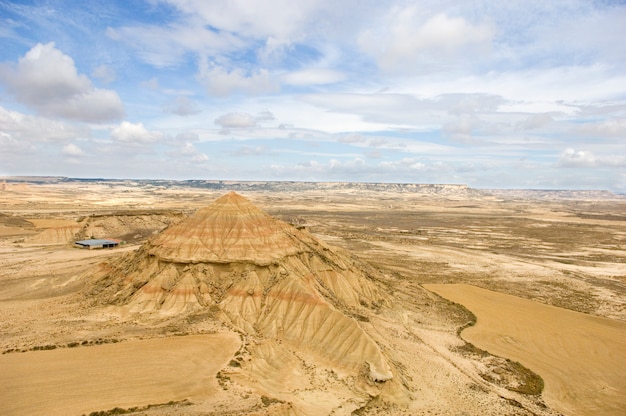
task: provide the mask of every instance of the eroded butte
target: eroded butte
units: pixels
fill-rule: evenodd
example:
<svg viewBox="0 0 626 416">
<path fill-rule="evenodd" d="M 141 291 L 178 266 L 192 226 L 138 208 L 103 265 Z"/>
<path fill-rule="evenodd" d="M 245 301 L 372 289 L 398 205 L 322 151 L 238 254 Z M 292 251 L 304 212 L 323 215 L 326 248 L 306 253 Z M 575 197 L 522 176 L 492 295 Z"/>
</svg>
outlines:
<svg viewBox="0 0 626 416">
<path fill-rule="evenodd" d="M 625 225 L 623 198 L 581 194 L 557 199 L 552 196 L 489 193 L 460 186 L 305 184 L 57 181 L 53 178 L 40 183 L 6 184 L 0 200 L 0 334 L 4 383 L 13 386 L 0 392 L 0 406 L 10 414 L 118 413 L 156 415 L 254 414 L 259 415 L 413 415 L 417 414 L 524 415 L 557 415 L 560 411 L 542 396 L 544 380 L 523 365 L 467 344 L 458 333 L 476 320 L 471 313 L 423 288 L 424 283 L 465 283 L 620 322 L 624 321 Z M 73 241 L 89 238 L 116 238 L 127 242 L 116 249 L 83 250 L 72 247 Z M 234 192 L 222 193 L 223 186 L 244 190 L 249 199 Z"/>
</svg>

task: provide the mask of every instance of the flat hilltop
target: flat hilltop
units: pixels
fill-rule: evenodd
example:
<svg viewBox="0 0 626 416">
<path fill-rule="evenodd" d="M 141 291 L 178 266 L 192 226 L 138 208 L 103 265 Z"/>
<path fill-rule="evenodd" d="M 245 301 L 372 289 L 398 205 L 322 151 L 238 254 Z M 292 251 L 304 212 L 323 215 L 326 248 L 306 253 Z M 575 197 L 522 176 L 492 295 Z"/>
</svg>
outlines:
<svg viewBox="0 0 626 416">
<path fill-rule="evenodd" d="M 97 184 L 113 186 L 126 186 L 158 188 L 192 188 L 213 190 L 258 192 L 283 192 L 328 191 L 332 192 L 347 191 L 362 191 L 408 193 L 457 197 L 463 197 L 498 196 L 509 199 L 587 199 L 602 200 L 625 199 L 625 195 L 614 193 L 608 190 L 575 190 L 507 189 L 480 189 L 472 188 L 465 184 L 436 184 L 402 183 L 350 182 L 318 182 L 296 181 L 247 181 L 225 180 L 174 180 L 152 179 L 124 179 L 82 178 L 30 176 L 0 176 L 0 189 L 16 189 L 16 185 L 23 184 L 47 185 L 58 184 L 74 185 L 87 184 Z"/>
</svg>

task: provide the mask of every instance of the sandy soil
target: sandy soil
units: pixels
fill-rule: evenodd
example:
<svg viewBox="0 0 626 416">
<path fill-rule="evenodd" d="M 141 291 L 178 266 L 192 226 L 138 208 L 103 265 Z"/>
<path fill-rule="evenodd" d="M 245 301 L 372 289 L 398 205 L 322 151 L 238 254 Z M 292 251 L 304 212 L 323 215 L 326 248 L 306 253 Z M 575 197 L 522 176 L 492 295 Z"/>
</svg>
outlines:
<svg viewBox="0 0 626 416">
<path fill-rule="evenodd" d="M 217 373 L 240 347 L 239 337 L 232 333 L 215 334 L 140 340 L 112 344 L 28 352 L 0 356 L 0 383 L 3 387 L 0 393 L 0 406 L 4 415 L 59 415 L 78 414 L 117 407 L 125 408 L 187 399 L 196 400 L 208 400 L 220 391 L 216 378 Z"/>
<path fill-rule="evenodd" d="M 517 360 L 542 376 L 545 381 L 544 396 L 546 403 L 566 415 L 613 415 L 626 414 L 626 403 L 623 398 L 626 387 L 626 323 L 584 314 L 464 284 L 453 284 L 439 285 L 431 284 L 424 287 L 452 301 L 461 303 L 477 316 L 477 324 L 462 331 L 462 337 L 478 347 L 495 354 Z"/>
<path fill-rule="evenodd" d="M 375 415 L 529 415 L 586 414 L 594 399 L 565 408 L 567 390 L 584 384 L 567 381 L 553 394 L 553 375 L 532 359 L 542 355 L 534 350 L 478 352 L 458 336 L 458 330 L 474 320 L 467 310 L 424 289 L 422 284 L 465 283 L 576 312 L 581 321 L 600 316 L 622 328 L 626 313 L 626 200 L 555 200 L 470 193 L 441 195 L 358 190 L 331 191 L 322 188 L 304 191 L 250 191 L 243 194 L 275 217 L 310 230 L 319 239 L 348 251 L 372 265 L 385 276 L 379 283 L 393 300 L 389 305 L 359 317 L 359 325 L 367 331 L 398 369 L 396 377 L 405 399 L 395 404 L 372 400 L 364 407 L 351 399 L 348 385 L 316 364 L 315 357 L 277 347 L 276 357 L 290 357 L 281 368 L 270 369 L 254 361 L 259 373 L 252 379 L 228 364 L 237 353 L 193 362 L 206 367 L 208 399 L 200 397 L 195 383 L 206 378 L 190 368 L 189 378 L 195 381 L 165 397 L 149 396 L 154 390 L 118 385 L 128 401 L 98 401 L 98 395 L 84 394 L 80 400 L 94 404 L 88 409 L 67 410 L 71 413 L 153 404 L 193 397 L 185 406 L 167 405 L 134 412 L 141 415 L 294 414 L 292 402 L 309 414 L 329 412 L 336 400 L 345 400 L 344 414 Z M 168 318 L 121 316 L 112 308 L 103 307 L 84 297 L 84 272 L 105 260 L 136 249 L 149 237 L 220 196 L 224 191 L 170 185 L 165 186 L 128 181 L 117 183 L 73 183 L 33 184 L 7 187 L 0 194 L 0 350 L 6 353 L 0 357 L 20 369 L 28 361 L 45 363 L 47 354 L 59 354 L 58 363 L 89 362 L 90 351 L 111 347 L 111 359 L 126 347 L 141 377 L 160 376 L 162 366 L 146 357 L 145 372 L 140 371 L 145 350 L 138 342 L 155 342 L 157 351 L 165 351 L 164 339 L 191 345 L 176 347 L 191 354 L 201 348 L 188 336 L 225 331 L 208 313 Z M 83 233 L 126 239 L 131 243 L 115 250 L 91 251 L 72 248 L 68 237 L 75 229 Z M 625 357 L 620 345 L 606 343 L 606 350 L 588 359 L 604 366 L 607 357 Z M 610 379 L 609 371 L 601 375 L 604 391 L 623 396 L 626 390 L 621 380 Z M 504 357 L 519 361 L 544 378 L 547 390 L 536 392 L 537 374 L 509 363 Z M 92 345 L 116 339 L 120 343 L 67 349 L 73 343 Z M 590 373 L 573 379 L 596 379 L 596 370 L 582 369 Z M 606 408 L 604 414 L 622 414 L 622 408 Z M 18 409 L 29 404 L 30 398 L 12 403 Z M 44 345 L 57 347 L 52 351 L 31 351 Z M 261 379 L 264 371 L 275 371 L 273 378 Z M 555 373 L 572 365 L 552 366 Z M 624 339 L 621 328 L 614 339 Z M 248 352 L 262 347 L 246 345 Z M 514 312 L 526 316 L 526 308 Z M 557 351 L 563 346 L 549 344 Z"/>
</svg>

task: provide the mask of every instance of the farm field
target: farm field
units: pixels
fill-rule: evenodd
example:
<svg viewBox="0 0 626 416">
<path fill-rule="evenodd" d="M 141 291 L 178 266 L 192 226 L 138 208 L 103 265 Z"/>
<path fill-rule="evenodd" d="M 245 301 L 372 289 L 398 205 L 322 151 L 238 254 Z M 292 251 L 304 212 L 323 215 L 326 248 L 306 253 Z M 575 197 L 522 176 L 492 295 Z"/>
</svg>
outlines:
<svg viewBox="0 0 626 416">
<path fill-rule="evenodd" d="M 100 345 L 11 354 L 0 356 L 0 363 L 3 369 L 0 379 L 4 387 L 0 395 L 4 415 L 62 415 L 88 413 L 94 409 L 141 407 L 156 403 L 178 402 L 188 399 L 214 400 L 219 397 L 219 387 L 215 375 L 230 359 L 240 346 L 239 338 L 233 334 L 209 334 L 180 337 L 158 338 Z M 210 361 L 203 357 L 211 357 Z"/>
<path fill-rule="evenodd" d="M 462 331 L 462 337 L 479 348 L 518 361 L 541 375 L 545 381 L 544 399 L 564 414 L 578 415 L 617 414 L 626 412 L 626 404 L 621 393 L 626 391 L 624 372 L 626 367 L 626 323 L 554 307 L 525 299 L 463 284 L 429 284 L 426 288 L 450 300 L 464 305 L 477 316 L 477 324 Z"/>
</svg>

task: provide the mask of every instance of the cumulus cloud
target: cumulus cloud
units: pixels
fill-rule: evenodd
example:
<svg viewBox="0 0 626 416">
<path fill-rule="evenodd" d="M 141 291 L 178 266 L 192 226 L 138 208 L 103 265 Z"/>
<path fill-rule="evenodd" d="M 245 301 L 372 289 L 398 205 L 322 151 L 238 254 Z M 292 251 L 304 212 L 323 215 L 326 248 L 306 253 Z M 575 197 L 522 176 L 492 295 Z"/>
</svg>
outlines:
<svg viewBox="0 0 626 416">
<path fill-rule="evenodd" d="M 434 61 L 454 59 L 458 57 L 466 57 L 473 52 L 490 47 L 494 34 L 493 28 L 485 24 L 474 24 L 459 16 L 452 17 L 445 13 L 437 13 L 424 22 L 421 11 L 415 4 L 404 7 L 397 6 L 392 8 L 384 20 L 384 24 L 379 28 L 365 30 L 359 37 L 359 46 L 366 53 L 374 57 L 382 69 L 394 72 L 414 72 L 417 65 L 426 65 Z"/>
<path fill-rule="evenodd" d="M 143 123 L 137 123 L 135 124 L 124 120 L 120 125 L 112 129 L 110 137 L 117 141 L 130 144 L 147 144 L 156 142 L 163 138 L 163 133 L 156 131 L 150 131 L 144 127 Z"/>
<path fill-rule="evenodd" d="M 561 167 L 570 168 L 585 168 L 592 167 L 596 166 L 596 159 L 594 155 L 590 151 L 580 150 L 576 150 L 572 148 L 566 148 L 561 154 L 557 163 L 557 166 Z"/>
<path fill-rule="evenodd" d="M 461 182 L 469 172 L 499 186 L 558 186 L 562 177 L 572 186 L 623 183 L 624 158 L 626 77 L 623 62 L 626 7 L 618 2 L 576 0 L 561 2 L 477 2 L 318 0 L 289 1 L 285 0 L 149 0 L 150 7 L 121 17 L 118 8 L 107 3 L 77 9 L 58 1 L 48 4 L 58 19 L 22 2 L 3 2 L 14 17 L 0 31 L 5 36 L 0 67 L 1 101 L 8 110 L 0 109 L 0 158 L 7 162 L 7 153 L 25 155 L 12 164 L 62 172 L 69 159 L 105 176 L 113 163 L 128 175 L 188 176 L 241 175 L 241 155 L 249 156 L 248 177 L 270 172 L 269 163 L 283 164 L 280 178 L 306 178 L 310 174 L 325 180 L 451 181 L 462 172 Z M 133 122 L 124 121 L 121 100 L 107 83 L 120 79 L 112 64 L 132 68 L 116 86 L 121 96 L 132 97 Z M 23 39 L 62 39 L 64 52 L 52 44 L 37 44 L 27 54 Z M 536 164 L 505 175 L 513 160 Z M 501 167 L 484 174 L 477 172 L 495 162 Z M 213 114 L 208 118 L 191 116 L 202 109 Z M 99 127 L 73 120 L 107 122 Z M 279 117 L 261 109 L 270 106 Z M 164 111 L 187 118 L 163 116 Z"/>
<path fill-rule="evenodd" d="M 79 157 L 84 155 L 85 154 L 83 150 L 71 142 L 70 144 L 65 145 L 62 150 L 62 153 L 67 156 L 75 157 Z"/>
<path fill-rule="evenodd" d="M 72 58 L 66 55 L 51 42 L 46 44 L 38 43 L 21 58 L 16 65 L 3 65 L 0 69 L 0 79 L 6 86 L 7 91 L 13 95 L 16 100 L 34 109 L 43 116 L 60 117 L 75 120 L 89 122 L 104 122 L 121 118 L 124 113 L 123 105 L 117 93 L 112 90 L 94 88 L 87 76 L 78 73 Z"/>
<path fill-rule="evenodd" d="M 238 129 L 259 127 L 259 123 L 276 120 L 272 112 L 265 110 L 254 116 L 248 113 L 240 112 L 229 113 L 221 115 L 214 120 L 214 123 L 222 128 L 222 133 L 229 133 L 231 129 Z"/>
</svg>

